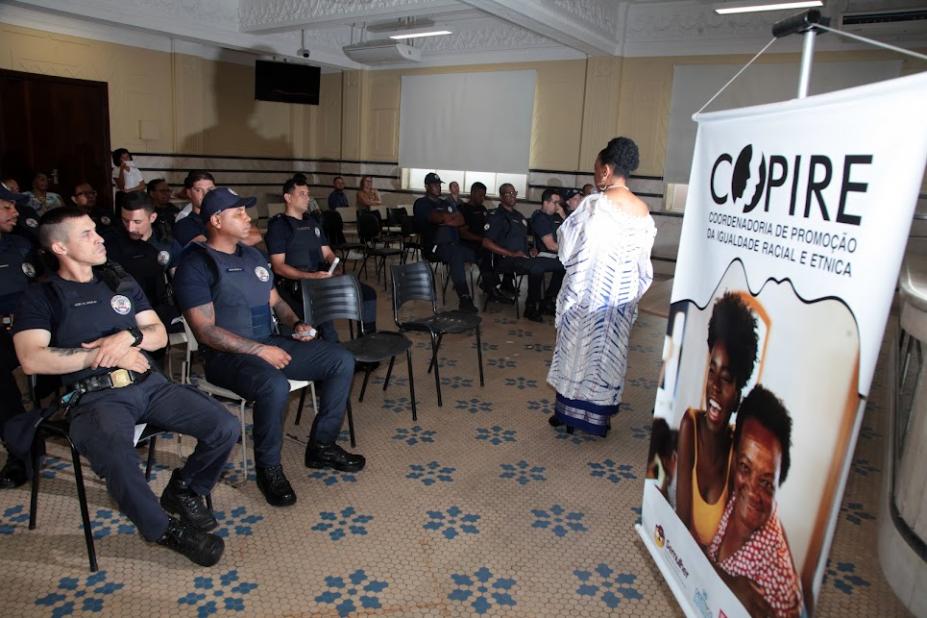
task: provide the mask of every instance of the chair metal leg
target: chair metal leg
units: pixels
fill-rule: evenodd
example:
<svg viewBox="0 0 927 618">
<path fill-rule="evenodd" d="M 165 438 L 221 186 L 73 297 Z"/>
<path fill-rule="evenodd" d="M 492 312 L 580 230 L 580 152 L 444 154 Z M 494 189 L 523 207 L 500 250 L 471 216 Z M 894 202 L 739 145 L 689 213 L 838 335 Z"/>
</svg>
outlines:
<svg viewBox="0 0 927 618">
<path fill-rule="evenodd" d="M 37 506 L 42 457 L 41 450 L 38 445 L 41 443 L 41 439 L 37 434 L 33 447 L 33 474 L 31 482 L 30 507 L 28 528 L 33 531 L 36 527 L 37 513 Z"/>
<path fill-rule="evenodd" d="M 386 392 L 388 385 L 394 365 L 395 359 L 394 355 L 390 360 L 384 382 L 383 389 Z"/>
<path fill-rule="evenodd" d="M 365 372 L 361 390 L 358 401 L 362 402 L 369 379 L 369 377 L 372 371 L 371 369 L 367 369 Z"/>
<path fill-rule="evenodd" d="M 87 500 L 79 454 L 73 444 L 71 444 L 72 461 L 81 514 L 90 570 L 92 572 L 96 572 L 98 568 Z"/>
<path fill-rule="evenodd" d="M 296 418 L 294 424 L 298 426 L 300 422 L 306 395 L 306 388 L 302 388 L 300 398 L 298 406 Z"/>
<path fill-rule="evenodd" d="M 214 510 L 212 498 L 211 493 L 206 493 L 205 498 L 206 505 L 210 512 Z"/>
<path fill-rule="evenodd" d="M 481 337 L 480 326 L 478 325 L 475 329 L 475 334 L 477 350 L 478 360 L 479 373 L 480 385 L 482 388 L 484 385 L 484 378 L 483 365 L 481 343 Z"/>
<path fill-rule="evenodd" d="M 240 407 L 241 439 L 242 470 L 243 474 L 242 482 L 237 487 L 243 486 L 247 483 L 248 477 L 247 446 L 246 448 L 247 441 L 245 417 L 245 407 L 246 403 L 243 399 L 240 403 Z"/>
<path fill-rule="evenodd" d="M 351 447 L 356 447 L 356 442 L 354 424 L 353 420 L 352 407 L 350 401 L 350 397 L 349 395 L 346 405 L 346 412 L 348 421 L 350 442 Z"/>
<path fill-rule="evenodd" d="M 449 273 L 445 273 L 444 283 L 443 284 L 442 299 L 442 303 L 446 305 L 447 290 L 450 279 Z"/>
<path fill-rule="evenodd" d="M 417 421 L 417 411 L 414 387 L 414 382 L 411 347 L 407 351 L 407 364 L 410 393 L 410 397 L 412 409 L 412 420 Z"/>
<path fill-rule="evenodd" d="M 146 481 L 151 481 L 151 471 L 155 462 L 156 436 L 152 435 L 149 439 L 147 462 L 146 460 L 145 477 Z"/>
<path fill-rule="evenodd" d="M 434 371 L 436 389 L 437 399 L 437 403 L 439 407 L 443 406 L 438 362 L 437 361 L 437 355 L 440 344 L 440 337 L 437 338 L 432 334 L 432 364 Z"/>
<path fill-rule="evenodd" d="M 443 338 L 443 334 L 437 336 L 437 345 L 434 345 L 434 340 L 432 345 L 433 351 L 432 356 L 428 370 L 428 373 L 431 373 L 437 361 L 438 351 L 442 342 Z"/>
<path fill-rule="evenodd" d="M 314 382 L 313 380 L 309 385 L 310 390 L 312 398 L 312 405 L 314 413 L 314 416 L 318 417 L 318 407 Z"/>
</svg>

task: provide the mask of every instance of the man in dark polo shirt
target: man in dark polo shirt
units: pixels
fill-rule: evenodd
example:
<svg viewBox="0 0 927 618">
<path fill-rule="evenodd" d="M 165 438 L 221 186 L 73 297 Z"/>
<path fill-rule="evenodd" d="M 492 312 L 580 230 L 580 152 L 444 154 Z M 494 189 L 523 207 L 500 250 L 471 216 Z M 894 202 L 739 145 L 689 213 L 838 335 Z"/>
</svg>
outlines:
<svg viewBox="0 0 927 618">
<path fill-rule="evenodd" d="M 165 329 L 133 278 L 107 264 L 106 250 L 91 218 L 74 206 L 64 206 L 48 212 L 39 223 L 42 247 L 56 257 L 60 268 L 47 281 L 27 288 L 19 303 L 12 333 L 18 357 L 26 374 L 60 375 L 63 384 L 72 394 L 70 412 L 70 439 L 100 477 L 104 478 L 110 494 L 146 540 L 166 546 L 202 566 L 212 566 L 220 560 L 225 545 L 221 538 L 208 532 L 219 525 L 202 498 L 212 490 L 239 435 L 238 422 L 222 405 L 191 387 L 171 384 L 162 374 L 152 370 L 148 352 L 163 348 L 167 340 Z M 159 502 L 145 480 L 133 442 L 135 425 L 149 422 L 163 429 L 191 435 L 197 438 L 197 446 L 182 468 L 175 470 Z"/>
<path fill-rule="evenodd" d="M 478 312 L 470 294 L 466 276 L 466 263 L 475 263 L 477 258 L 473 250 L 460 242 L 459 228 L 466 223 L 463 216 L 458 208 L 441 197 L 441 186 L 443 182 L 436 173 L 431 172 L 427 174 L 424 180 L 426 194 L 416 200 L 412 207 L 416 228 L 422 238 L 423 252 L 425 256 L 433 255 L 446 264 L 459 299 L 459 310 L 472 313 Z"/>
<path fill-rule="evenodd" d="M 365 466 L 365 457 L 344 451 L 335 441 L 341 429 L 354 369 L 354 356 L 341 346 L 313 337 L 311 326 L 301 321 L 275 290 L 267 259 L 257 250 L 244 244 L 249 235 L 251 220 L 245 208 L 255 205 L 255 199 L 240 197 L 228 188 L 219 187 L 207 193 L 199 213 L 207 227 L 208 242 L 191 245 L 185 251 L 175 277 L 175 290 L 178 303 L 199 343 L 208 381 L 254 402 L 254 449 L 258 486 L 271 506 L 289 506 L 296 502 L 297 497 L 284 473 L 281 458 L 284 419 L 289 399 L 289 379 L 315 381 L 320 398 L 319 410 L 314 420 L 305 454 L 305 466 L 313 468 L 334 468 L 341 471 L 356 472 Z M 293 334 L 289 337 L 273 334 L 273 313 Z"/>
<path fill-rule="evenodd" d="M 557 238 L 557 231 L 564 218 L 564 213 L 561 204 L 561 198 L 556 190 L 548 188 L 542 193 L 541 202 L 541 208 L 534 211 L 531 216 L 530 223 L 531 230 L 534 237 L 534 246 L 542 257 L 557 257 L 559 246 Z"/>
<path fill-rule="evenodd" d="M 286 207 L 285 212 L 276 215 L 270 219 L 266 234 L 266 243 L 278 290 L 282 297 L 300 316 L 303 312 L 301 291 L 299 282 L 305 279 L 327 278 L 331 276 L 328 272 L 329 264 L 334 261 L 335 256 L 320 225 L 310 213 L 311 196 L 306 177 L 298 173 L 283 185 L 283 196 Z M 364 333 L 376 332 L 376 291 L 364 283 L 360 283 L 363 300 Z M 338 342 L 337 334 L 331 322 L 316 325 L 322 338 L 331 342 Z"/>
<path fill-rule="evenodd" d="M 340 208 L 348 208 L 348 199 L 344 191 L 344 179 L 340 176 L 336 176 L 333 180 L 333 190 L 329 195 L 327 199 L 327 204 L 329 209 L 334 210 Z"/>
</svg>

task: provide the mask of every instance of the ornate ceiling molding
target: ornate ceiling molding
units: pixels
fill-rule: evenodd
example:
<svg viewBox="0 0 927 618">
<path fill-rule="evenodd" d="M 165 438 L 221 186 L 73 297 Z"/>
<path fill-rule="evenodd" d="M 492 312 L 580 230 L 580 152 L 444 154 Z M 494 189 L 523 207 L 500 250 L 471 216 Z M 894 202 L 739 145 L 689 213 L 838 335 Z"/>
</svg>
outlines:
<svg viewBox="0 0 927 618">
<path fill-rule="evenodd" d="M 315 28 L 329 24 L 346 24 L 352 21 L 367 22 L 379 17 L 431 15 L 449 9 L 459 9 L 461 5 L 457 0 L 240 0 L 238 11 L 239 24 L 242 32 L 259 32 L 291 28 L 298 28 L 310 25 Z"/>
</svg>

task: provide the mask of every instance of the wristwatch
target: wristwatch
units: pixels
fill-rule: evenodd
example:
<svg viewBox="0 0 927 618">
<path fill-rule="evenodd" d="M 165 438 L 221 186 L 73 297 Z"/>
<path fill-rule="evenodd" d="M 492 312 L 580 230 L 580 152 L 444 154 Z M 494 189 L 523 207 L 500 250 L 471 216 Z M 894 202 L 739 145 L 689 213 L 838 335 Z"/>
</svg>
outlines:
<svg viewBox="0 0 927 618">
<path fill-rule="evenodd" d="M 142 342 L 144 336 L 143 335 L 139 328 L 133 326 L 126 330 L 134 337 L 134 340 L 130 347 L 135 347 L 139 346 Z"/>
</svg>

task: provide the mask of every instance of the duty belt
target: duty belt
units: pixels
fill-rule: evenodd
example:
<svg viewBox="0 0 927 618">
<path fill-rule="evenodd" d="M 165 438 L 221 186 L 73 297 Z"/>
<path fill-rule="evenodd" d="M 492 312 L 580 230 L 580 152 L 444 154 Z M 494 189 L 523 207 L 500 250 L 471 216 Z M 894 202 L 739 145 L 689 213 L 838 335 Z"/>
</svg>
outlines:
<svg viewBox="0 0 927 618">
<path fill-rule="evenodd" d="M 130 385 L 144 381 L 150 374 L 150 370 L 143 373 L 140 373 L 124 369 L 118 369 L 107 373 L 93 376 L 77 381 L 72 385 L 75 391 L 82 394 L 109 389 L 123 388 Z"/>
</svg>

